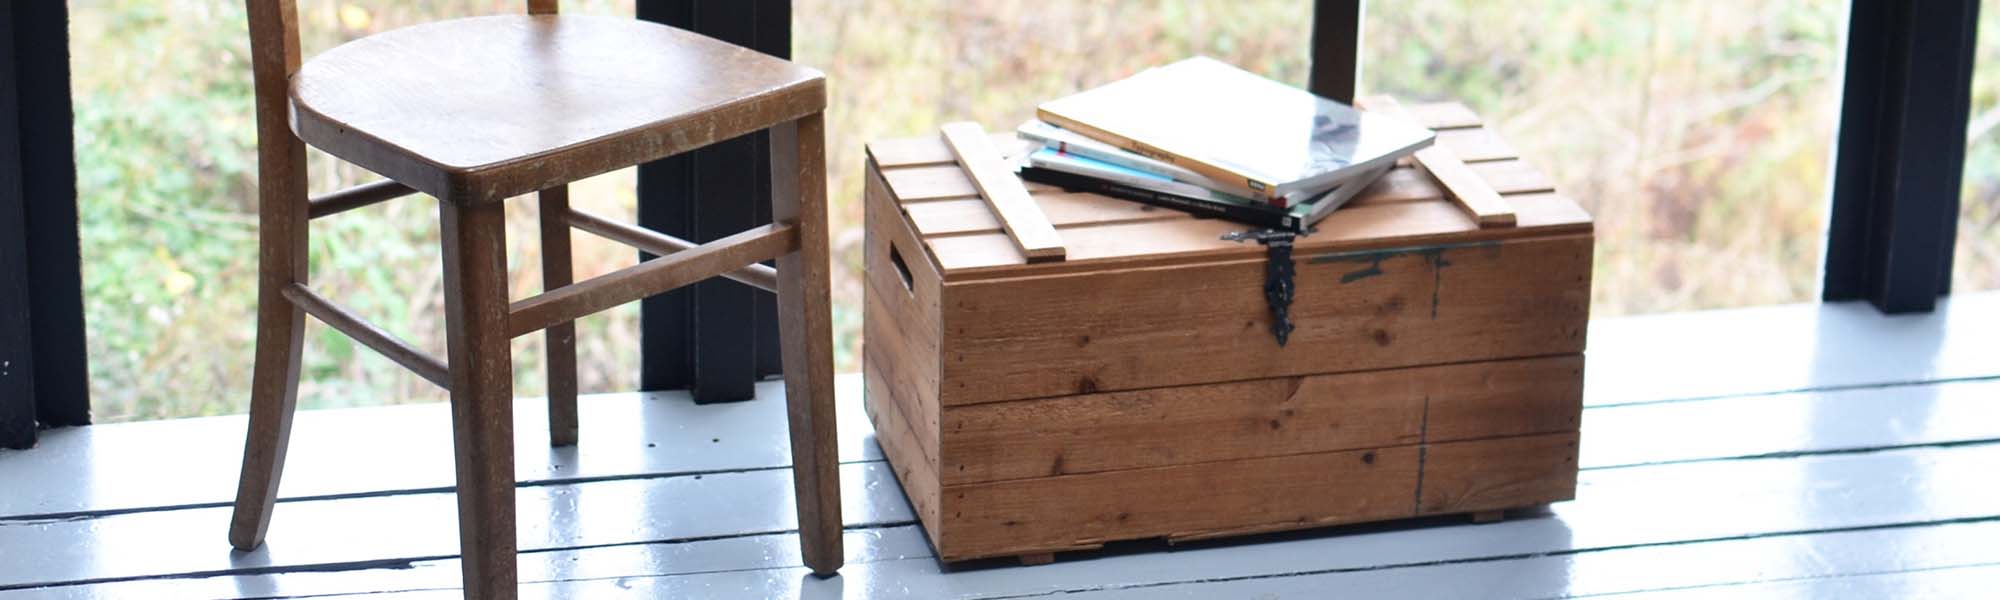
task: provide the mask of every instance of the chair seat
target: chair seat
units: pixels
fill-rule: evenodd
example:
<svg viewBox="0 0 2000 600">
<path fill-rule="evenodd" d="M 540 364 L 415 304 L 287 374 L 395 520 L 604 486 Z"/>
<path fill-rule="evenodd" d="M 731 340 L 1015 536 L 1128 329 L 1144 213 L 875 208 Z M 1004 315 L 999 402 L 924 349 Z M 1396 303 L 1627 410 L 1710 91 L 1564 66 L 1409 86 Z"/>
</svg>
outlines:
<svg viewBox="0 0 2000 600">
<path fill-rule="evenodd" d="M 681 152 L 762 129 L 824 109 L 824 78 L 818 71 L 697 34 L 632 18 L 510 15 L 440 21 L 376 34 L 327 50 L 301 66 L 291 81 L 293 129 L 306 143 L 434 196 L 469 203 L 499 200 Z"/>
</svg>

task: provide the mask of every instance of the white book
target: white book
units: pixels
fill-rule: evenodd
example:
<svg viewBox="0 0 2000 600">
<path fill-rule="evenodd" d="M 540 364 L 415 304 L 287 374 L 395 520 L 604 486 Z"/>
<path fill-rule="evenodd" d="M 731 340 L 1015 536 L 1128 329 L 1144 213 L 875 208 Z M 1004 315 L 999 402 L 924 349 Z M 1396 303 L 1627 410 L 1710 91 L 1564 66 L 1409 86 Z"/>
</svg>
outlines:
<svg viewBox="0 0 2000 600">
<path fill-rule="evenodd" d="M 1058 151 L 1160 176 L 1233 196 L 1247 199 L 1261 196 L 1242 186 L 1232 186 L 1188 169 L 1136 154 L 1039 120 L 1030 120 L 1017 127 L 1017 137 Z M 1303 203 L 1325 192 L 1326 188 L 1291 192 L 1284 196 L 1278 207 L 1292 207 Z"/>
</svg>

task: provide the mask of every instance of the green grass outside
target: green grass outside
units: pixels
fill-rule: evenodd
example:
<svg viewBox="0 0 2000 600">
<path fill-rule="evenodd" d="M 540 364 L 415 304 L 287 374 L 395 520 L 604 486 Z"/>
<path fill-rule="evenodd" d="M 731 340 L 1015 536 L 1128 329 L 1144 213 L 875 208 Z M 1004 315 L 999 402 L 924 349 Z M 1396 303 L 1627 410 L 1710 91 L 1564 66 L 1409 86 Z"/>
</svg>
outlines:
<svg viewBox="0 0 2000 600">
<path fill-rule="evenodd" d="M 1845 2 L 1723 2 L 1413 0 L 1369 3 L 1363 89 L 1414 100 L 1457 99 L 1474 107 L 1598 219 L 1593 316 L 1810 301 L 1819 277 Z M 254 334 L 255 176 L 247 48 L 241 2 L 209 0 L 76 0 L 71 3 L 85 286 L 93 401 L 100 422 L 243 412 Z M 794 3 L 795 59 L 828 73 L 838 369 L 859 369 L 862 145 L 869 139 L 930 134 L 942 122 L 971 118 L 999 130 L 1027 118 L 1037 102 L 1194 54 L 1209 54 L 1294 85 L 1305 82 L 1310 3 L 1305 0 L 1024 2 L 989 0 L 799 0 Z M 435 207 L 411 198 L 313 224 L 314 286 L 429 351 L 443 351 Z M 2000 289 L 2000 8 L 1989 1 L 1984 13 L 1954 290 Z M 310 408 L 438 401 L 442 392 L 321 325 L 308 329 L 301 405 Z M 300 0 L 307 55 L 377 31 L 445 17 L 520 11 L 517 1 L 356 2 Z M 637 382 L 637 309 L 630 306 L 581 321 L 578 346 L 585 392 L 635 389 Z M 540 291 L 533 203 L 514 203 L 509 216 L 515 297 Z M 630 218 L 635 201 L 628 170 L 582 182 L 574 192 L 581 207 Z M 631 250 L 583 236 L 575 256 L 580 277 L 632 264 Z M 529 335 L 515 342 L 518 395 L 541 394 L 541 338 Z M 326 192 L 373 177 L 315 152 L 312 189 Z M 572 0 L 567 12 L 630 15 L 631 1 Z"/>
</svg>

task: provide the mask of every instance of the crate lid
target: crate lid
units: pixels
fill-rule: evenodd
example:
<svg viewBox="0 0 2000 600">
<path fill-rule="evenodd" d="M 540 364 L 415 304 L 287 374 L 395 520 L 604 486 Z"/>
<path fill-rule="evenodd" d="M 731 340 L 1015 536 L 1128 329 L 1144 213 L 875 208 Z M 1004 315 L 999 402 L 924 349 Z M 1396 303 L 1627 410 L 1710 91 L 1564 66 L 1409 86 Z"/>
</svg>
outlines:
<svg viewBox="0 0 2000 600">
<path fill-rule="evenodd" d="M 1224 240 L 1223 235 L 1248 229 L 1245 225 L 1084 193 L 1069 193 L 1047 185 L 1025 183 L 1037 205 L 1056 228 L 1067 250 L 1067 260 L 1030 264 L 1016 248 L 940 137 L 934 135 L 869 143 L 869 191 L 898 206 L 946 279 L 956 281 L 1216 261 L 1262 258 L 1265 249 L 1255 243 Z M 1591 216 L 1574 202 L 1556 193 L 1551 179 L 1528 162 L 1472 112 L 1456 102 L 1405 106 L 1410 116 L 1437 131 L 1437 146 L 1454 154 L 1515 210 L 1516 226 L 1483 228 L 1449 199 L 1428 172 L 1407 164 L 1400 165 L 1355 199 L 1320 222 L 1315 233 L 1297 238 L 1294 255 L 1299 257 L 1361 250 L 1445 245 L 1592 232 Z M 1015 154 L 1032 149 L 1009 132 L 993 136 L 1002 153 Z"/>
</svg>

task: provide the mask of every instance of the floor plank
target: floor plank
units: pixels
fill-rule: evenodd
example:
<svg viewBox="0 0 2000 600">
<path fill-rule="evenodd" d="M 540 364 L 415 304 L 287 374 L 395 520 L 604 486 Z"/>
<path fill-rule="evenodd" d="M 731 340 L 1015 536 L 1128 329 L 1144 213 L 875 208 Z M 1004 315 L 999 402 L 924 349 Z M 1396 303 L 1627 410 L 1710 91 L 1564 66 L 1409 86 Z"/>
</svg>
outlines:
<svg viewBox="0 0 2000 600">
<path fill-rule="evenodd" d="M 1579 464 L 1586 469 L 1681 461 L 1855 451 L 1928 445 L 2000 441 L 2000 380 L 1989 380 L 1710 399 L 1667 403 L 1596 406 L 1584 410 Z"/>
<path fill-rule="evenodd" d="M 456 596 L 460 579 L 459 561 L 451 559 L 339 571 L 300 571 L 167 579 L 146 579 L 95 584 L 0 591 L 0 599 L 90 600 L 128 598 L 189 598 L 288 597 L 375 593 L 387 590 L 442 591 L 448 596 Z M 520 576 L 523 582 L 614 579 L 633 573 L 695 574 L 753 569 L 803 568 L 796 534 L 771 534 L 692 541 L 522 553 L 519 560 Z M 846 561 L 851 564 L 931 556 L 925 537 L 914 525 L 849 530 L 845 535 Z"/>
<path fill-rule="evenodd" d="M 1686 463 L 1588 471 L 1581 475 L 1578 501 L 1556 504 L 1546 513 L 1481 526 L 1447 519 L 1193 544 L 1169 549 L 1150 543 L 1116 545 L 1104 552 L 1066 555 L 1055 564 L 1029 568 L 977 565 L 947 571 L 929 555 L 850 563 L 836 581 L 809 580 L 800 566 L 692 573 L 670 560 L 649 561 L 642 546 L 604 548 L 591 558 L 629 571 L 611 582 L 587 581 L 553 584 L 546 594 L 586 596 L 616 584 L 660 597 L 728 595 L 893 598 L 999 597 L 1312 573 L 1323 573 L 1681 545 L 1696 545 L 1749 538 L 1839 533 L 1915 524 L 1985 523 L 1974 539 L 1989 539 L 2000 513 L 2000 482 L 1989 476 L 2000 463 L 2000 444 L 1805 457 Z M 455 570 L 450 560 L 421 561 L 412 569 L 385 571 L 373 582 L 384 590 L 430 589 L 434 575 L 400 575 Z M 904 548 L 923 546 L 914 527 L 888 527 L 872 543 L 892 543 Z M 1783 556 L 1815 561 L 1822 548 Z M 303 582 L 288 589 L 318 594 Z M 867 484 L 891 485 L 885 478 Z"/>
<path fill-rule="evenodd" d="M 1872 599 L 1889 599 L 1894 598 L 1935 600 L 1972 599 L 1991 600 L 2000 588 L 2000 564 L 1981 565 L 1883 573 L 1870 573 L 1785 581 L 1772 581 L 1735 585 L 1711 586 L 1600 596 L 1611 598 L 1641 598 L 1663 600 L 1734 600 L 1819 600 L 1839 598 Z"/>
<path fill-rule="evenodd" d="M 2000 330 L 2000 290 L 1942 297 L 1934 313 L 1883 317 L 1865 302 L 1783 305 L 1592 320 L 1587 345 L 1585 400 L 1589 406 L 1946 380 L 2000 377 L 2000 337 L 1991 333 Z"/>
<path fill-rule="evenodd" d="M 790 463 L 781 381 L 759 382 L 756 401 L 695 406 L 684 392 L 588 395 L 579 400 L 581 436 L 577 447 L 548 447 L 545 402 L 537 397 L 517 402 L 517 481 L 534 484 L 669 474 L 786 468 Z M 0 451 L 0 481 L 34 481 L 44 485 L 20 486 L 0 495 L 0 518 L 43 518 L 159 507 L 222 506 L 233 498 L 244 436 L 244 415 L 117 424 L 50 430 L 33 451 Z M 318 497 L 451 488 L 453 467 L 448 404 L 432 404 L 306 411 L 297 416 L 280 498 Z M 840 457 L 845 462 L 882 460 L 858 401 L 859 379 L 842 377 L 840 393 L 856 400 L 842 403 Z"/>
<path fill-rule="evenodd" d="M 2000 547 L 1987 542 L 2000 536 L 2000 522 L 1975 523 L 1767 537 L 1669 546 L 1650 546 L 1580 553 L 1410 567 L 1302 574 L 1076 591 L 1063 595 L 1064 599 L 1103 600 L 1251 597 L 1267 600 L 1324 598 L 1334 592 L 1350 597 L 1443 598 L 1549 598 L 1675 591 L 1670 595 L 1707 598 L 1727 588 L 1758 592 L 1742 596 L 1769 597 L 1773 584 L 1796 584 L 1800 580 L 1828 582 L 1856 573 L 1902 573 L 1924 570 L 2000 567 Z M 1868 597 L 1877 598 L 1930 598 L 1922 594 L 1881 593 L 1859 594 L 1855 588 L 1808 585 L 1803 589 L 1834 594 L 1791 595 L 1800 598 Z M 1992 584 L 1999 573 L 1988 573 L 1985 580 Z"/>
<path fill-rule="evenodd" d="M 227 507 L 132 513 L 90 518 L 0 522 L 0 547 L 8 548 L 8 560 L 0 561 L 0 589 L 65 582 L 264 570 L 394 565 L 454 556 L 458 546 L 455 502 L 448 492 L 293 502 L 278 505 L 265 545 L 250 553 L 234 553 L 223 539 L 230 513 Z M 524 551 L 696 539 L 780 532 L 796 528 L 789 470 L 762 471 L 527 487 L 518 492 L 520 546 Z M 911 523 L 913 517 L 884 462 L 844 465 L 841 472 L 844 520 L 851 528 Z"/>
</svg>

